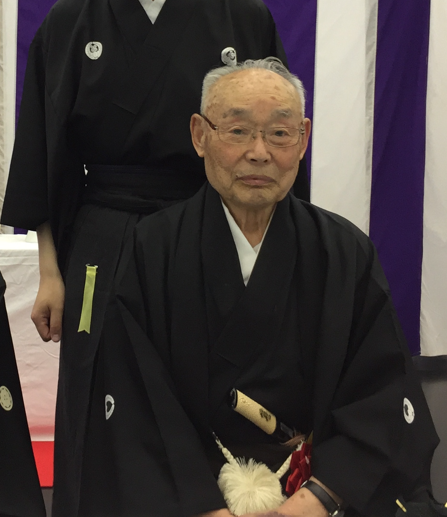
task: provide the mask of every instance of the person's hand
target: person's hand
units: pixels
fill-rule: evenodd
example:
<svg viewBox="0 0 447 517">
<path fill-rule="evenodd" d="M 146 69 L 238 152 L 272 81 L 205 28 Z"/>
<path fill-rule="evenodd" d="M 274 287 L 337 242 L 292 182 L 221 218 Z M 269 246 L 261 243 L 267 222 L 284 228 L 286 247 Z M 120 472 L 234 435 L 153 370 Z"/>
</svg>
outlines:
<svg viewBox="0 0 447 517">
<path fill-rule="evenodd" d="M 284 504 L 279 507 L 278 509 L 265 512 L 245 514 L 240 517 L 328 517 L 328 513 L 326 510 L 317 498 L 311 494 L 315 499 L 315 501 L 296 498 L 291 505 L 290 502 L 284 509 Z M 295 495 L 299 493 L 298 491 Z"/>
<path fill-rule="evenodd" d="M 246 514 L 241 517 L 328 517 L 328 512 L 319 499 L 309 490 L 305 486 L 295 493 L 276 509 L 271 511 Z M 336 494 L 314 477 L 312 475 L 311 480 L 320 485 L 339 505 L 343 502 Z"/>
<path fill-rule="evenodd" d="M 282 504 L 278 509 L 278 517 L 328 517 L 328 512 L 318 498 L 312 493 L 304 487 L 296 492 L 296 493 Z"/>
<path fill-rule="evenodd" d="M 62 279 L 59 275 L 55 275 L 50 278 L 41 279 L 37 295 L 32 312 L 31 317 L 42 340 L 47 342 L 51 340 L 55 342 L 60 341 L 62 332 L 62 320 L 65 292 L 65 287 Z"/>
<path fill-rule="evenodd" d="M 289 517 L 306 517 L 310 516 L 315 517 L 328 517 L 328 512 L 320 500 L 305 486 L 303 486 L 289 498 L 277 509 L 278 517 Z M 317 484 L 327 492 L 330 497 L 340 505 L 343 503 L 341 498 L 321 482 L 313 476 L 311 476 L 310 480 Z"/>
<path fill-rule="evenodd" d="M 60 341 L 62 330 L 62 318 L 65 294 L 65 288 L 58 265 L 56 251 L 49 222 L 48 221 L 38 226 L 36 230 L 37 232 L 39 255 L 40 285 L 32 312 L 31 317 L 41 338 L 45 341 L 53 340 L 55 342 Z"/>
</svg>

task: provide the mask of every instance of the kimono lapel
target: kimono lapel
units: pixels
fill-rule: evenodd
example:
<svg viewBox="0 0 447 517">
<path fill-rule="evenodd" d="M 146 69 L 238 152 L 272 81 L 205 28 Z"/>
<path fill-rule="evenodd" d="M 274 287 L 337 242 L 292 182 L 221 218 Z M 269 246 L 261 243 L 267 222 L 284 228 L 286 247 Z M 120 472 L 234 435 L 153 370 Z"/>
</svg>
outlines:
<svg viewBox="0 0 447 517">
<path fill-rule="evenodd" d="M 109 0 L 110 5 L 120 31 L 122 35 L 130 45 L 135 54 L 138 53 L 152 28 L 152 24 L 145 12 L 142 6 L 138 0 Z"/>
<path fill-rule="evenodd" d="M 296 263 L 296 238 L 295 229 L 289 214 L 289 199 L 285 198 L 277 207 L 248 285 L 235 305 L 217 341 L 212 347 L 209 360 L 210 394 L 210 412 L 212 417 L 252 358 L 272 343 L 279 333 L 285 310 L 290 286 Z M 221 283 L 213 283 L 211 287 L 216 300 L 223 299 Z M 203 254 L 204 271 L 220 265 L 210 262 L 212 255 Z M 208 237 L 208 228 L 204 226 L 203 241 Z"/>
<path fill-rule="evenodd" d="M 203 187 L 187 204 L 180 226 L 176 248 L 171 250 L 172 266 L 168 287 L 169 297 L 171 305 L 171 357 L 172 375 L 175 380 L 181 402 L 190 416 L 202 432 L 202 436 L 208 436 L 208 340 L 206 320 L 205 298 L 200 253 L 200 244 L 203 213 L 203 198 L 206 187 Z"/>
<path fill-rule="evenodd" d="M 109 0 L 118 22 L 120 29 L 136 51 L 136 57 L 128 72 L 116 86 L 112 95 L 113 103 L 121 114 L 122 122 L 129 128 L 144 101 L 150 93 L 180 42 L 198 4 L 198 0 L 167 0 L 153 27 L 141 5 L 134 5 L 130 8 L 123 6 L 123 0 Z M 141 30 L 142 25 L 140 21 L 136 22 L 140 16 L 144 17 L 151 26 L 144 39 Z M 133 34 L 134 29 L 133 25 L 135 21 L 139 26 L 138 34 Z M 136 0 L 131 0 L 136 4 L 140 3 Z M 122 20 L 118 21 L 122 16 Z"/>
<path fill-rule="evenodd" d="M 215 346 L 216 342 L 228 319 L 246 289 L 244 284 L 238 255 L 234 240 L 218 194 L 213 188 L 209 187 L 205 204 L 205 215 L 203 223 L 203 233 L 201 245 L 202 260 L 204 265 L 203 280 L 206 290 L 206 300 L 208 327 L 211 351 Z"/>
</svg>

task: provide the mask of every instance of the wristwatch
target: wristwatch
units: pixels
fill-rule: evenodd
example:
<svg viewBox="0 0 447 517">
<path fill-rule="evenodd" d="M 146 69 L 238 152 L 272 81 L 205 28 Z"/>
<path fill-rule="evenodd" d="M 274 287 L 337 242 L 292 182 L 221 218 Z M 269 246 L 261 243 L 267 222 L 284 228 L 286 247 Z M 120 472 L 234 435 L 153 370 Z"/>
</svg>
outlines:
<svg viewBox="0 0 447 517">
<path fill-rule="evenodd" d="M 307 480 L 300 486 L 306 488 L 316 496 L 328 512 L 330 517 L 341 516 L 343 512 L 341 512 L 341 505 L 336 502 L 320 485 L 311 480 Z"/>
</svg>

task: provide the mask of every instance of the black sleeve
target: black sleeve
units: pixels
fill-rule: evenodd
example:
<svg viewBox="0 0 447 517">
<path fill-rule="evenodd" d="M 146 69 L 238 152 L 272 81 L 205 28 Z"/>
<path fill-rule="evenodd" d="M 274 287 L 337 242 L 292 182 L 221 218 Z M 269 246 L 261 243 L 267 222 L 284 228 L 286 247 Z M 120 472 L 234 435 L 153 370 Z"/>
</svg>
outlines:
<svg viewBox="0 0 447 517">
<path fill-rule="evenodd" d="M 315 444 L 312 460 L 313 474 L 359 512 L 366 515 L 394 515 L 396 511 L 395 499 L 402 495 L 408 500 L 418 485 L 427 481 L 426 475 L 438 440 L 425 399 L 391 300 L 387 283 L 374 249 L 370 267 L 365 269 L 357 285 L 350 341 L 341 377 L 333 401 L 331 413 L 327 421 L 326 438 Z"/>
<path fill-rule="evenodd" d="M 2 224 L 35 230 L 37 226 L 49 219 L 47 181 L 47 154 L 45 108 L 45 75 L 44 54 L 40 29 L 36 35 L 30 47 L 19 118 L 5 198 L 1 219 Z"/>
<path fill-rule="evenodd" d="M 147 449 L 148 459 L 152 464 L 150 475 L 153 481 L 149 487 L 151 504 L 154 514 L 176 517 L 179 515 L 192 516 L 227 507 L 210 468 L 197 431 L 187 416 L 178 399 L 175 386 L 169 371 L 169 366 L 149 338 L 146 326 L 148 321 L 146 287 L 144 264 L 144 252 L 141 259 L 138 253 L 134 252 L 116 290 L 117 295 L 109 305 L 103 339 L 114 339 L 119 336 L 120 346 L 133 350 L 147 397 L 147 411 L 151 411 L 155 429 L 147 431 L 161 438 L 160 444 L 153 453 Z M 170 489 L 174 496 L 168 501 L 161 495 Z M 170 487 L 161 485 L 169 476 L 173 481 Z M 163 268 L 160 268 L 159 282 L 163 283 Z M 177 509 L 172 510 L 172 504 L 177 505 Z"/>
<path fill-rule="evenodd" d="M 43 223 L 49 220 L 58 256 L 59 266 L 63 270 L 72 225 L 80 205 L 85 176 L 83 163 L 69 144 L 67 130 L 68 107 L 72 101 L 78 75 L 73 58 L 68 54 L 67 41 L 54 36 L 56 27 L 61 33 L 60 20 L 49 15 L 38 31 L 30 47 L 19 119 L 1 221 L 4 224 L 34 230 Z"/>
</svg>

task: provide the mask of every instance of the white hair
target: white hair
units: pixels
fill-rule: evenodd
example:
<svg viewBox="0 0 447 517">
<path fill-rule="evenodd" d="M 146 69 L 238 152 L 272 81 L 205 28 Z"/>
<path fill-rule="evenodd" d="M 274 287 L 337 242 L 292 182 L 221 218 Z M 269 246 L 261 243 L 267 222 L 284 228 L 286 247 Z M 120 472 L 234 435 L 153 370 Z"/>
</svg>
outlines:
<svg viewBox="0 0 447 517">
<path fill-rule="evenodd" d="M 303 118 L 305 115 L 305 97 L 306 93 L 302 81 L 295 75 L 290 72 L 278 58 L 274 57 L 267 57 L 267 58 L 256 60 L 248 60 L 233 66 L 225 66 L 214 69 L 207 73 L 204 79 L 202 87 L 201 109 L 201 113 L 204 113 L 207 106 L 210 91 L 215 84 L 223 77 L 230 74 L 250 69 L 258 69 L 271 71 L 281 76 L 294 86 L 301 100 L 302 112 Z"/>
</svg>

